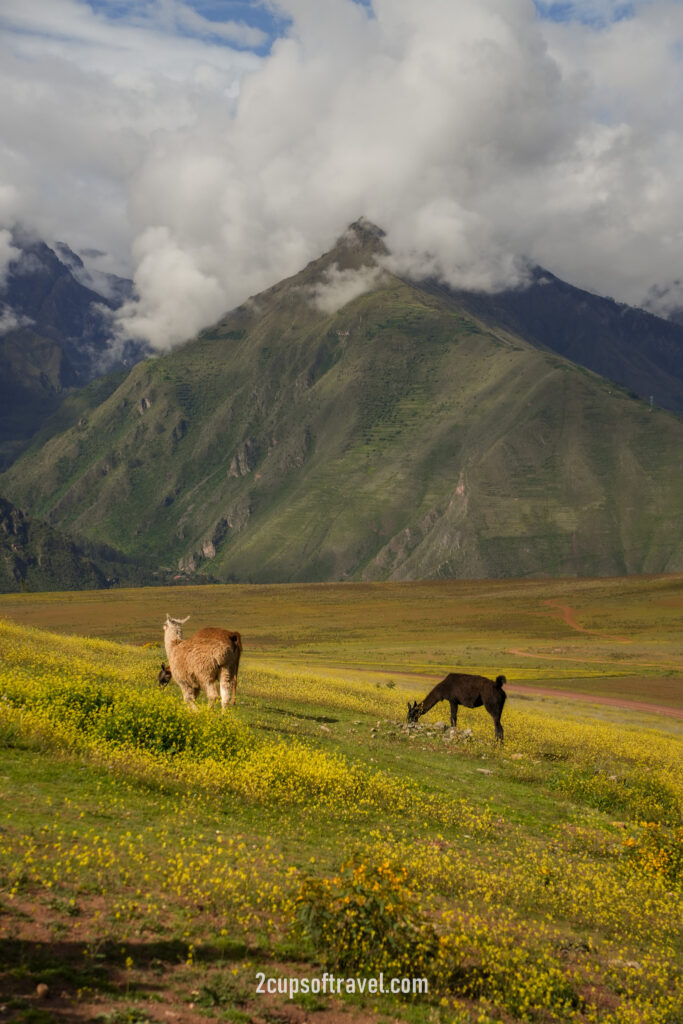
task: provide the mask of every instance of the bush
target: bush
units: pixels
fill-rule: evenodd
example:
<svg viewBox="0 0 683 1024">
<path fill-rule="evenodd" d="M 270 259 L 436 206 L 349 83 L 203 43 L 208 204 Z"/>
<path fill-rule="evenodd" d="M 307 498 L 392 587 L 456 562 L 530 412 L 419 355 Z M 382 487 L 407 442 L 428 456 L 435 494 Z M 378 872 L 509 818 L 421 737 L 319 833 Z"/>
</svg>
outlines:
<svg viewBox="0 0 683 1024">
<path fill-rule="evenodd" d="M 668 829 L 655 822 L 646 822 L 641 824 L 639 833 L 624 840 L 624 853 L 629 861 L 641 871 L 648 875 L 659 876 L 674 884 L 683 882 L 683 828 Z"/>
<path fill-rule="evenodd" d="M 396 976 L 426 976 L 432 973 L 431 964 L 438 948 L 438 940 L 432 927 L 422 918 L 412 895 L 406 887 L 406 873 L 384 862 L 378 865 L 355 863 L 345 865 L 337 876 L 323 879 L 307 878 L 302 882 L 296 902 L 296 933 L 307 939 L 330 967 L 374 974 L 384 970 Z"/>
</svg>

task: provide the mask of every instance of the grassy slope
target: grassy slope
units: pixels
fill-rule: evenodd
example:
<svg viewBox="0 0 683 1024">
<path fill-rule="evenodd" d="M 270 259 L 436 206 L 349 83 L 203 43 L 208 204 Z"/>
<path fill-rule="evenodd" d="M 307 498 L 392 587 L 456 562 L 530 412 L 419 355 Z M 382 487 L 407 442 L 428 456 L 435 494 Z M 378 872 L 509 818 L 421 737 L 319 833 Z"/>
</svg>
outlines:
<svg viewBox="0 0 683 1024">
<path fill-rule="evenodd" d="M 162 574 L 141 563 L 140 559 L 127 558 L 111 547 L 74 538 L 38 518 L 26 514 L 0 496 L 0 592 L 29 592 L 81 590 L 133 583 L 139 585 L 164 582 L 170 574 Z"/>
<path fill-rule="evenodd" d="M 673 822 L 677 815 L 679 743 L 667 735 L 671 724 L 610 710 L 601 720 L 582 707 L 510 698 L 505 713 L 506 747 L 492 746 L 490 724 L 481 711 L 462 712 L 461 727 L 474 729 L 471 740 L 456 739 L 427 724 L 413 734 L 400 731 L 405 694 L 423 689 L 369 685 L 355 676 L 339 681 L 309 669 L 320 656 L 381 665 L 391 647 L 383 621 L 414 630 L 398 644 L 423 636 L 424 671 L 448 638 L 445 624 L 459 613 L 459 634 L 489 664 L 509 637 L 545 650 L 567 644 L 595 671 L 595 655 L 624 657 L 623 630 L 630 633 L 634 657 L 649 657 L 654 675 L 667 672 L 681 596 L 680 580 L 627 581 L 620 601 L 612 581 L 569 584 L 518 584 L 514 602 L 508 584 L 329 587 L 233 588 L 184 592 L 194 608 L 232 606 L 244 620 L 261 621 L 260 654 L 289 658 L 292 674 L 256 670 L 253 654 L 246 656 L 238 710 L 224 723 L 255 753 L 272 743 L 303 744 L 299 763 L 279 772 L 276 758 L 265 756 L 260 768 L 271 780 L 246 794 L 247 770 L 238 758 L 198 775 L 201 751 L 164 768 L 144 751 L 172 722 L 219 735 L 221 722 L 202 712 L 195 718 L 177 707 L 177 693 L 155 691 L 156 651 L 3 627 L 0 720 L 0 784 L 4 798 L 0 850 L 2 986 L 13 1020 L 30 1022 L 39 1011 L 55 1020 L 165 1020 L 170 1012 L 185 1020 L 301 1019 L 315 1009 L 321 1024 L 347 1019 L 338 1001 L 256 997 L 256 972 L 321 978 L 323 968 L 306 943 L 290 934 L 291 901 L 303 876 L 332 877 L 348 856 L 405 868 L 412 903 L 426 910 L 474 966 L 487 949 L 491 973 L 479 995 L 466 994 L 467 973 L 428 1001 L 358 1000 L 345 1004 L 357 1017 L 467 1024 L 601 1020 L 605 1024 L 673 1024 L 681 1007 L 674 1000 L 679 884 L 661 873 L 665 824 L 645 831 L 639 821 Z M 141 715 L 122 715 L 139 694 L 157 724 L 135 751 L 120 749 L 108 724 L 109 743 L 89 746 L 87 719 L 76 744 L 59 737 L 73 708 L 36 718 L 65 680 L 120 695 L 120 730 L 139 729 Z M 141 638 L 143 599 L 153 608 L 172 594 L 149 592 L 3 599 L 3 605 L 84 629 L 84 619 L 109 636 Z M 417 786 L 418 804 L 354 800 L 343 772 L 317 777 L 338 754 L 373 778 L 396 778 L 405 794 Z M 583 626 L 598 632 L 579 636 L 543 600 L 570 601 Z M 33 693 L 20 712 L 14 710 L 29 682 Z M 42 1004 L 34 993 L 41 980 L 51 987 Z M 495 989 L 496 972 L 506 968 L 504 992 Z M 570 989 L 588 1003 L 564 1005 Z M 438 817 L 448 808 L 458 812 L 454 820 Z M 292 788 L 286 772 L 299 772 Z M 336 974 L 363 973 L 357 966 Z"/>
<path fill-rule="evenodd" d="M 224 579 L 289 581 L 358 578 L 374 579 L 455 576 L 610 574 L 677 570 L 683 563 L 681 527 L 683 424 L 674 417 L 633 400 L 594 375 L 454 311 L 437 298 L 394 279 L 328 317 L 312 308 L 306 294 L 333 257 L 329 255 L 234 313 L 198 339 L 167 356 L 138 365 L 110 397 L 12 468 L 0 481 L 9 496 L 74 532 L 157 558 L 163 566 L 182 564 Z"/>
<path fill-rule="evenodd" d="M 0 385 L 0 467 L 8 466 L 21 450 L 27 447 L 30 438 L 40 420 L 56 409 L 64 397 L 64 384 L 62 380 L 63 354 L 60 348 L 51 338 L 43 337 L 31 330 L 23 329 L 18 332 L 7 332 L 0 339 L 0 359 L 4 368 Z"/>
<path fill-rule="evenodd" d="M 537 267 L 529 287 L 490 295 L 482 293 L 453 292 L 443 285 L 430 284 L 430 288 L 447 300 L 451 299 L 485 321 L 506 328 L 539 346 L 555 352 L 611 380 L 619 382 L 646 401 L 681 414 L 683 410 L 683 341 L 678 326 L 646 312 L 576 288 Z"/>
<path fill-rule="evenodd" d="M 245 642 L 245 665 L 312 671 L 373 685 L 393 680 L 401 687 L 424 689 L 451 670 L 507 674 L 512 693 L 516 684 L 584 692 L 683 708 L 680 655 L 680 621 L 683 610 L 683 577 L 675 576 L 573 581 L 442 581 L 410 583 L 187 587 L 178 592 L 161 588 L 68 594 L 0 595 L 0 615 L 23 625 L 152 645 L 161 655 L 161 625 L 167 612 L 177 616 L 191 615 L 191 630 L 216 624 L 240 630 Z"/>
</svg>

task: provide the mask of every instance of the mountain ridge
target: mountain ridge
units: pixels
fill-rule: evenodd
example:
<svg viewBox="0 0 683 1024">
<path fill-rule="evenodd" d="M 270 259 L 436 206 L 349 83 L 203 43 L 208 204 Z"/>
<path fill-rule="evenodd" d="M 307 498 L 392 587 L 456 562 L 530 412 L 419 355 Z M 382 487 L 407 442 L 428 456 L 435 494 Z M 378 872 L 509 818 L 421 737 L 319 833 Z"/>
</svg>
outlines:
<svg viewBox="0 0 683 1024">
<path fill-rule="evenodd" d="M 682 484 L 683 423 L 667 411 L 650 407 L 597 375 L 473 315 L 465 306 L 382 270 L 371 288 L 330 312 L 319 297 L 335 293 L 346 270 L 366 274 L 384 240 L 360 222 L 334 248 L 290 278 L 255 296 L 170 354 L 137 364 L 115 390 L 13 466 L 0 481 L 7 495 L 68 531 L 203 578 L 261 582 L 468 576 L 589 575 L 676 571 L 683 567 Z"/>
<path fill-rule="evenodd" d="M 423 285 L 442 295 L 451 297 L 485 322 L 504 327 L 538 347 L 548 349 L 630 390 L 638 397 L 683 416 L 683 327 L 675 321 L 664 319 L 643 309 L 632 307 L 578 288 L 560 279 L 545 269 L 537 266 L 530 269 L 530 280 L 525 286 L 493 294 L 466 292 L 432 282 Z"/>
</svg>

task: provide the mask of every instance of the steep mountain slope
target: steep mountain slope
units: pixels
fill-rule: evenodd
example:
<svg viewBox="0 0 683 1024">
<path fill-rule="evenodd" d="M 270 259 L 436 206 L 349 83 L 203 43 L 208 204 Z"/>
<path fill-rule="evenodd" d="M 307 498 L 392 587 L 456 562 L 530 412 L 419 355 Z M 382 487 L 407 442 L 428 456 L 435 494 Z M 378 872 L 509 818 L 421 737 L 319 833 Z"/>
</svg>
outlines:
<svg viewBox="0 0 683 1024">
<path fill-rule="evenodd" d="M 29 590 L 59 590 L 103 588 L 109 585 L 111 580 L 86 552 L 82 545 L 75 544 L 73 540 L 41 521 L 35 519 L 16 508 L 9 502 L 0 497 L 0 592 L 11 592 Z"/>
<path fill-rule="evenodd" d="M 18 254 L 9 266 L 4 282 L 0 282 L 0 359 L 4 368 L 0 380 L 0 468 L 9 464 L 24 447 L 39 426 L 64 400 L 65 395 L 108 370 L 131 365 L 144 355 L 144 346 L 130 342 L 112 349 L 112 334 L 107 315 L 130 294 L 131 283 L 114 275 L 101 275 L 98 285 L 103 291 L 97 291 L 80 258 L 63 244 L 56 251 L 16 227 L 12 236 L 12 244 Z"/>
<path fill-rule="evenodd" d="M 21 510 L 5 499 L 0 497 L 0 592 L 100 589 L 116 586 L 151 585 L 166 585 L 185 581 L 175 573 L 147 565 L 139 559 L 127 558 L 108 545 L 80 540 Z"/>
<path fill-rule="evenodd" d="M 605 380 L 504 330 L 488 327 L 449 299 L 385 274 L 372 289 L 330 313 L 334 296 L 347 297 L 355 279 L 368 280 L 367 265 L 382 245 L 378 232 L 361 223 L 348 231 L 336 248 L 292 278 L 259 295 L 170 355 L 138 364 L 106 400 L 87 409 L 66 430 L 30 450 L 0 481 L 6 495 L 72 532 L 219 579 L 266 581 L 647 572 L 683 569 L 683 423 L 674 416 L 638 401 Z"/>
<path fill-rule="evenodd" d="M 451 290 L 444 286 L 432 283 L 425 285 L 429 290 L 495 327 L 502 326 L 535 345 L 553 351 L 626 387 L 644 400 L 683 416 L 683 328 L 681 324 L 579 289 L 559 279 L 541 268 L 534 268 L 528 286 L 491 295 Z"/>
</svg>

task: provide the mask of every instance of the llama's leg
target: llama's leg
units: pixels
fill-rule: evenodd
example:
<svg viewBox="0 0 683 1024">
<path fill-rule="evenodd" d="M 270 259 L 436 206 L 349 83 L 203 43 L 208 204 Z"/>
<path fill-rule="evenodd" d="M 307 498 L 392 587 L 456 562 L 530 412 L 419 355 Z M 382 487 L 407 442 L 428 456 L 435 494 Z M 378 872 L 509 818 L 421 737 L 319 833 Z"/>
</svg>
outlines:
<svg viewBox="0 0 683 1024">
<path fill-rule="evenodd" d="M 203 690 L 206 696 L 209 709 L 211 709 L 219 698 L 220 694 L 219 687 L 219 681 L 218 676 L 213 678 L 209 677 L 204 680 L 195 680 L 198 690 Z"/>
<path fill-rule="evenodd" d="M 451 727 L 454 728 L 457 726 L 457 719 L 459 702 L 456 700 L 450 700 L 451 718 Z"/>
<path fill-rule="evenodd" d="M 235 704 L 235 684 L 231 675 L 228 669 L 224 667 L 220 671 L 220 688 L 222 707 L 224 709 L 230 704 Z"/>
<path fill-rule="evenodd" d="M 503 692 L 493 699 L 484 700 L 484 704 L 493 721 L 495 734 L 495 739 L 499 742 L 503 743 L 503 728 L 501 724 L 501 717 L 506 698 L 506 696 Z"/>
<path fill-rule="evenodd" d="M 196 703 L 194 691 L 191 687 L 186 684 L 179 684 L 184 702 L 191 710 L 196 711 L 198 710 Z"/>
</svg>

